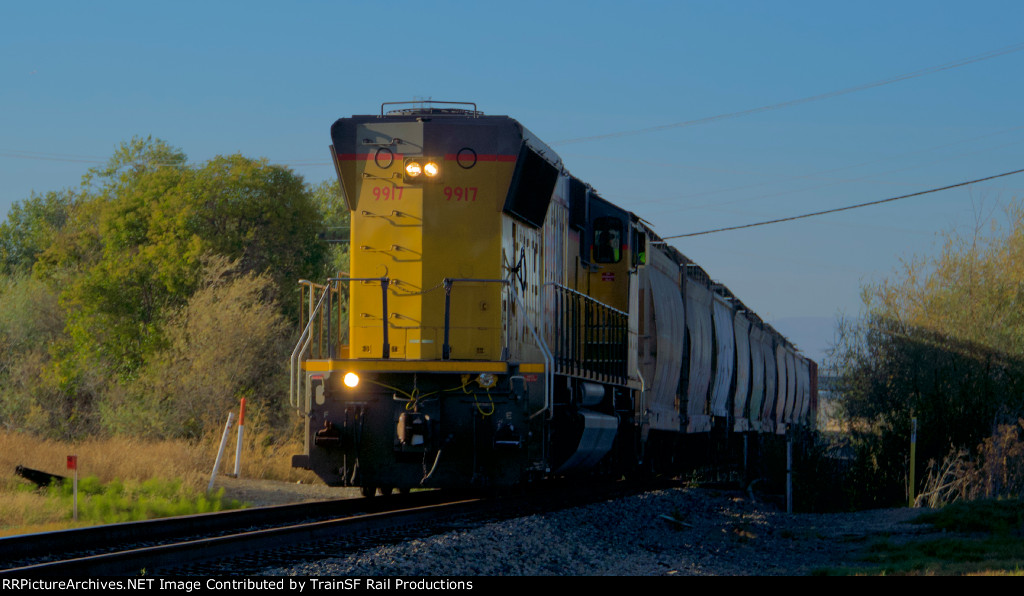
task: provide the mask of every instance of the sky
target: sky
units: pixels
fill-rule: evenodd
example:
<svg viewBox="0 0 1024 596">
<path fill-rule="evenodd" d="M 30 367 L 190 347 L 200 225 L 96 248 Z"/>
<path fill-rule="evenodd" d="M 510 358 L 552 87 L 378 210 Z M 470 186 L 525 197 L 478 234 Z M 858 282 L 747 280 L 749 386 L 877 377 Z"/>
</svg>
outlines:
<svg viewBox="0 0 1024 596">
<path fill-rule="evenodd" d="M 290 166 L 312 185 L 331 178 L 329 126 L 339 117 L 378 113 L 382 102 L 428 99 L 475 102 L 484 113 L 513 116 L 558 152 L 570 173 L 594 186 L 603 197 L 645 218 L 663 238 L 894 198 L 1024 168 L 1024 31 L 1024 2 L 835 2 L 810 1 L 538 2 L 250 2 L 91 2 L 5 3 L 0 10 L 0 214 L 33 194 L 77 186 L 86 169 L 106 161 L 121 141 L 152 135 L 184 151 L 194 164 L 231 152 Z M 986 182 L 814 218 L 672 240 L 674 245 L 819 360 L 835 318 L 861 314 L 861 287 L 898 275 L 902 262 L 937 254 L 944 232 L 971 234 L 1024 194 L 1024 173 Z M 810 321 L 819 334 L 814 340 L 801 325 Z"/>
</svg>

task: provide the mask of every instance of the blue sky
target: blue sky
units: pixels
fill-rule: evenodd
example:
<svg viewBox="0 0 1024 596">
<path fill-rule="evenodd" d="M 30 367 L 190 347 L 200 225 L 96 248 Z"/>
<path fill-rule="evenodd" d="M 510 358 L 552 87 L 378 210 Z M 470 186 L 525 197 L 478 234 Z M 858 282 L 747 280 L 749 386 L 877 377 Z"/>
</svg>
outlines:
<svg viewBox="0 0 1024 596">
<path fill-rule="evenodd" d="M 291 166 L 311 184 L 333 177 L 327 151 L 330 124 L 338 117 L 377 112 L 381 102 L 427 98 L 476 102 L 482 111 L 514 117 L 560 152 L 568 169 L 614 201 L 653 223 L 663 237 L 873 201 L 1024 168 L 1023 43 L 1024 2 L 525 2 L 495 4 L 458 2 L 165 2 L 58 2 L 5 4 L 0 10 L 0 213 L 32 193 L 76 186 L 84 171 L 134 135 L 152 135 L 182 149 L 195 162 L 235 151 Z M 768 320 L 858 314 L 861 285 L 892 275 L 901 260 L 936 252 L 941 231 L 974 231 L 976 221 L 994 216 L 1024 191 L 1023 174 L 978 185 L 819 218 L 678 240 L 675 244 Z M 858 87 L 924 71 L 921 76 L 815 101 L 690 126 L 572 143 L 562 141 L 702 119 Z M 1004 48 L 1014 51 L 947 70 L 926 71 Z"/>
</svg>

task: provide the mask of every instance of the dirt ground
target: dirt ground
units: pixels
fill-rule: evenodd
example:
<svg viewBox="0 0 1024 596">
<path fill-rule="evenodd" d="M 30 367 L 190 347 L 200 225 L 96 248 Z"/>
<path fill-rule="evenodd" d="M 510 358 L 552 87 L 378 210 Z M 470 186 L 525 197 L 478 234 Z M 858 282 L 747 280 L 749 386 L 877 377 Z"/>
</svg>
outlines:
<svg viewBox="0 0 1024 596">
<path fill-rule="evenodd" d="M 287 483 L 278 481 L 237 478 L 220 475 L 215 482 L 215 488 L 225 488 L 224 498 L 237 500 L 254 507 L 267 506 L 347 498 L 361 498 L 359 488 L 333 488 L 323 484 Z"/>
</svg>

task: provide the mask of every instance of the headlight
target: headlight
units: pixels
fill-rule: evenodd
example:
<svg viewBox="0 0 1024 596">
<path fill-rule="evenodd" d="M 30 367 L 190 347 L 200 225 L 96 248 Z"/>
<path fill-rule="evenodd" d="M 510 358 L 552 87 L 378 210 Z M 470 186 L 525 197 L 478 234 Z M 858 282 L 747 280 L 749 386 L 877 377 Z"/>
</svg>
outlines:
<svg viewBox="0 0 1024 596">
<path fill-rule="evenodd" d="M 349 372 L 344 375 L 343 380 L 344 385 L 350 388 L 354 388 L 358 386 L 360 380 L 358 374 L 351 372 Z"/>
<path fill-rule="evenodd" d="M 406 183 L 413 183 L 436 182 L 441 180 L 441 165 L 442 161 L 436 157 L 432 158 L 428 156 L 406 158 L 404 162 L 404 172 L 403 176 Z"/>
</svg>

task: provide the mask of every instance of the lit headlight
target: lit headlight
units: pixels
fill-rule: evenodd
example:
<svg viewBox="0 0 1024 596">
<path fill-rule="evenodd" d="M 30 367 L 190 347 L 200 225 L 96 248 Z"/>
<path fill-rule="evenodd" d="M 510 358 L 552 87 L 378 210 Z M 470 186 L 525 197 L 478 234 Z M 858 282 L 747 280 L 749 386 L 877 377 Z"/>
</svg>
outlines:
<svg viewBox="0 0 1024 596">
<path fill-rule="evenodd" d="M 343 380 L 344 385 L 350 388 L 354 388 L 358 386 L 360 380 L 358 374 L 351 372 L 349 372 L 344 375 Z"/>
<path fill-rule="evenodd" d="M 442 178 L 441 165 L 441 159 L 436 157 L 424 156 L 405 157 L 403 177 L 406 183 L 416 183 L 439 182 Z"/>
</svg>

